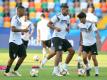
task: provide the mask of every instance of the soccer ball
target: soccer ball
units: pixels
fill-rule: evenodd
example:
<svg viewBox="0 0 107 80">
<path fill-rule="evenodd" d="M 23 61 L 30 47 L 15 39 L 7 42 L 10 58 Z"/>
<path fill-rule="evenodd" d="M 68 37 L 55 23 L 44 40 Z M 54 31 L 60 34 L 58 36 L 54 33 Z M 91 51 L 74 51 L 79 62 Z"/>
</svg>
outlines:
<svg viewBox="0 0 107 80">
<path fill-rule="evenodd" d="M 78 75 L 80 76 L 84 76 L 85 74 L 85 70 L 83 69 L 78 69 Z"/>
<path fill-rule="evenodd" d="M 66 76 L 67 75 L 67 71 L 65 70 L 64 70 L 60 72 L 61 75 Z"/>
<path fill-rule="evenodd" d="M 37 73 L 35 69 L 32 69 L 30 72 L 31 77 L 37 77 L 38 75 L 38 71 Z"/>
<path fill-rule="evenodd" d="M 30 72 L 30 75 L 33 77 L 37 77 L 39 72 L 40 67 L 38 66 L 32 66 L 32 68 Z"/>
<path fill-rule="evenodd" d="M 39 61 L 39 55 L 38 57 L 37 55 L 33 57 L 34 61 Z"/>
</svg>

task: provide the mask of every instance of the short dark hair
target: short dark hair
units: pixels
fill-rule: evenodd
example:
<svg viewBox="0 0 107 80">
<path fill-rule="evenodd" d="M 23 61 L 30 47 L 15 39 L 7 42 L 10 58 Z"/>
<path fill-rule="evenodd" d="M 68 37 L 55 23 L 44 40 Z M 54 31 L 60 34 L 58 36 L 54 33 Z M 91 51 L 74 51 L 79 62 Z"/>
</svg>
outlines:
<svg viewBox="0 0 107 80">
<path fill-rule="evenodd" d="M 45 14 L 41 14 L 41 17 L 45 18 Z"/>
<path fill-rule="evenodd" d="M 68 8 L 68 7 L 67 3 L 63 3 L 61 6 L 61 8 Z"/>
<path fill-rule="evenodd" d="M 84 12 L 80 12 L 77 16 L 79 18 L 86 18 L 86 14 Z"/>
<path fill-rule="evenodd" d="M 26 9 L 24 7 L 20 5 L 20 6 L 17 7 L 17 9 Z"/>
</svg>

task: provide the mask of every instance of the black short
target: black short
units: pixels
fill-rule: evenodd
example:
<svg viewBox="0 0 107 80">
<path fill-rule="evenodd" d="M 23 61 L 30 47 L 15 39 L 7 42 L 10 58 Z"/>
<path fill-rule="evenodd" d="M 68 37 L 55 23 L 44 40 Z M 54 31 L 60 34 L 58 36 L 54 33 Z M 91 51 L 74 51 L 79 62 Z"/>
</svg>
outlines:
<svg viewBox="0 0 107 80">
<path fill-rule="evenodd" d="M 63 50 L 64 52 L 68 51 L 69 48 L 72 48 L 72 46 L 68 40 L 67 39 L 63 39 Z"/>
<path fill-rule="evenodd" d="M 9 45 L 9 55 L 11 59 L 15 59 L 17 56 L 20 57 L 25 57 L 26 55 L 26 50 L 24 45 L 23 44 L 19 45 L 16 44 L 12 42 L 10 42 Z"/>
<path fill-rule="evenodd" d="M 51 46 L 51 39 L 48 40 L 44 41 L 43 41 L 48 48 L 52 47 Z"/>
<path fill-rule="evenodd" d="M 51 48 L 52 46 L 55 50 L 56 51 L 63 51 L 63 47 L 62 49 L 63 45 L 63 39 L 62 39 L 58 37 L 54 37 L 53 39 L 52 37 L 52 41 Z"/>
<path fill-rule="evenodd" d="M 91 52 L 93 56 L 94 55 L 98 55 L 96 43 L 90 46 L 84 46 L 83 44 L 83 48 L 82 50 L 84 53 L 84 51 L 88 53 Z"/>
<path fill-rule="evenodd" d="M 24 44 L 26 49 L 27 49 L 28 45 L 28 41 L 26 41 L 22 39 L 23 43 Z"/>
</svg>

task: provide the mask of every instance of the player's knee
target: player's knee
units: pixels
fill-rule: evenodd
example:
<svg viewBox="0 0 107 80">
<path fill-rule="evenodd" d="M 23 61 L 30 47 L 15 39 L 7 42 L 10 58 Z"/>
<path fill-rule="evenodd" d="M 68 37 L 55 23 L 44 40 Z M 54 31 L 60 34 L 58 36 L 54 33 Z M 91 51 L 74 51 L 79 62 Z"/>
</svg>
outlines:
<svg viewBox="0 0 107 80">
<path fill-rule="evenodd" d="M 75 52 L 75 50 L 71 48 L 68 49 L 69 53 L 73 55 Z"/>
<path fill-rule="evenodd" d="M 88 58 L 84 57 L 83 58 L 84 63 L 87 63 L 87 59 Z"/>
</svg>

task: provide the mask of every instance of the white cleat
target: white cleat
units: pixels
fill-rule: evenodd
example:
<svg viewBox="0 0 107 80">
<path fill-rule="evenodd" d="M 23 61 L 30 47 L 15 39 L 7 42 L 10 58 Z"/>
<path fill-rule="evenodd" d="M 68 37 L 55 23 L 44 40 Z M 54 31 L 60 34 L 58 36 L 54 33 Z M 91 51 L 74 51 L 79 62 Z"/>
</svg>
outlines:
<svg viewBox="0 0 107 80">
<path fill-rule="evenodd" d="M 17 71 L 12 71 L 12 75 L 13 74 L 20 77 L 23 76 Z"/>
<path fill-rule="evenodd" d="M 53 72 L 52 75 L 59 76 L 57 77 L 64 76 L 59 73 L 57 73 Z"/>
<path fill-rule="evenodd" d="M 68 76 L 70 74 L 68 70 L 69 69 L 64 69 L 64 70 Z"/>
<path fill-rule="evenodd" d="M 15 75 L 9 72 L 8 73 L 4 73 L 4 76 L 8 77 L 12 77 L 15 76 Z"/>
</svg>

